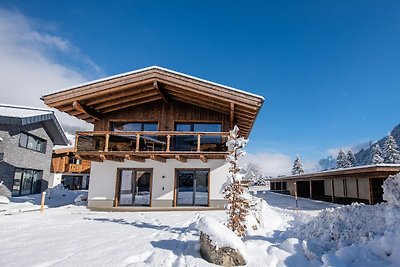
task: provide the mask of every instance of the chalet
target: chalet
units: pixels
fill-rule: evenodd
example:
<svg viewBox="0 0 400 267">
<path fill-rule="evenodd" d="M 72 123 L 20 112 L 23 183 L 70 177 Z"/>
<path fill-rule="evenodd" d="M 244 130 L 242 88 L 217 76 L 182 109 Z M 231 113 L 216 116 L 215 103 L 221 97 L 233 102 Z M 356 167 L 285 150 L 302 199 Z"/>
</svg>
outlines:
<svg viewBox="0 0 400 267">
<path fill-rule="evenodd" d="M 88 208 L 96 209 L 120 210 L 120 207 L 145 206 L 160 208 L 204 206 L 214 208 L 222 208 L 225 202 L 222 195 L 222 187 L 226 180 L 228 169 L 225 159 L 227 155 L 225 143 L 227 139 L 228 131 L 237 125 L 242 135 L 247 138 L 264 101 L 263 97 L 163 68 L 155 66 L 114 76 L 80 85 L 41 97 L 45 104 L 90 123 L 94 124 L 94 131 L 76 132 L 75 156 L 81 159 L 91 160 L 91 178 L 89 191 Z"/>
<path fill-rule="evenodd" d="M 51 171 L 53 174 L 53 178 L 50 180 L 49 187 L 53 187 L 61 183 L 66 189 L 75 190 L 88 189 L 89 184 L 90 170 L 90 161 L 82 159 L 76 159 L 74 152 L 74 147 L 67 147 L 63 148 L 53 149 L 51 165 Z"/>
<path fill-rule="evenodd" d="M 357 202 L 369 204 L 375 204 L 383 201 L 383 190 L 382 186 L 385 179 L 392 175 L 400 172 L 400 165 L 392 164 L 379 164 L 377 165 L 372 165 L 341 169 L 338 169 L 306 174 L 280 177 L 269 179 L 271 191 L 285 193 L 302 197 L 334 202 L 334 203 L 349 204 L 353 202 Z"/>
<path fill-rule="evenodd" d="M 52 175 L 50 173 L 50 166 L 52 151 L 54 145 L 67 145 L 67 139 L 53 111 L 45 109 L 7 105 L 0 104 L 0 179 L 8 189 L 13 196 L 18 196 L 39 193 L 47 188 Z"/>
</svg>

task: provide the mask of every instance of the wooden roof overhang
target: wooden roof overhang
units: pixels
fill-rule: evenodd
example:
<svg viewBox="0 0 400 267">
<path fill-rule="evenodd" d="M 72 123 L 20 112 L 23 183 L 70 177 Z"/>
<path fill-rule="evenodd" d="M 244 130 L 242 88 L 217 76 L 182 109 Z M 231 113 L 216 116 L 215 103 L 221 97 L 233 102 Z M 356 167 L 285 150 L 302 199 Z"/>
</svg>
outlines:
<svg viewBox="0 0 400 267">
<path fill-rule="evenodd" d="M 102 118 L 104 114 L 147 103 L 161 100 L 167 103 L 172 100 L 180 101 L 222 113 L 230 116 L 231 128 L 235 122 L 244 137 L 248 137 L 251 130 L 264 101 L 263 97 L 239 90 L 155 66 L 83 84 L 58 92 L 43 96 L 42 99 L 46 105 L 91 123 Z"/>
</svg>

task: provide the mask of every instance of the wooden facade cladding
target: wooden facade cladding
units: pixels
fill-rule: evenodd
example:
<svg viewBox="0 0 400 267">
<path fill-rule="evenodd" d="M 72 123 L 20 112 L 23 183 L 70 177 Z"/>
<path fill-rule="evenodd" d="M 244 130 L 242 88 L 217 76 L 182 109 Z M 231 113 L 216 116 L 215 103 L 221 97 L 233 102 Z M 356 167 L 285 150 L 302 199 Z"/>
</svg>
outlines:
<svg viewBox="0 0 400 267">
<path fill-rule="evenodd" d="M 213 122 L 218 121 L 223 123 L 223 132 L 232 128 L 233 124 L 237 124 L 243 136 L 248 137 L 255 120 L 264 101 L 262 97 L 242 91 L 158 67 L 152 67 L 115 76 L 74 87 L 57 93 L 47 95 L 42 97 L 46 105 L 60 110 L 85 121 L 95 124 L 94 130 L 108 130 L 110 120 L 155 120 L 159 121 L 160 130 L 173 131 L 172 121 L 208 121 Z"/>
<path fill-rule="evenodd" d="M 175 123 L 189 122 L 222 123 L 222 132 L 228 132 L 230 129 L 230 122 L 229 115 L 217 112 L 179 101 L 171 101 L 167 104 L 163 100 L 159 100 L 153 102 L 127 108 L 109 113 L 103 115 L 102 119 L 94 122 L 94 131 L 110 131 L 112 122 L 158 122 L 158 131 L 175 131 Z"/>
<path fill-rule="evenodd" d="M 67 149 L 62 149 L 54 150 L 52 156 L 51 167 L 50 169 L 52 173 L 90 173 L 91 162 L 89 160 L 81 159 L 79 163 L 79 164 L 74 163 L 70 163 L 70 158 L 71 158 L 75 157 L 73 152 L 74 150 L 73 148 L 69 148 Z"/>
</svg>

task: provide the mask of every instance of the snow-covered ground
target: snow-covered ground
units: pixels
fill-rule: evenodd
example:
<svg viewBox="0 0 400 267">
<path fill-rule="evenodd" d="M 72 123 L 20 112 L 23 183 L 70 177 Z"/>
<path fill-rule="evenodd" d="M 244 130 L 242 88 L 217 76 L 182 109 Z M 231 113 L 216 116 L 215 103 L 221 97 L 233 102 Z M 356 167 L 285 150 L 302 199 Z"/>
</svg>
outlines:
<svg viewBox="0 0 400 267">
<path fill-rule="evenodd" d="M 74 204 L 62 205 L 53 193 L 54 204 L 49 206 L 42 214 L 39 210 L 38 195 L 33 197 L 29 204 L 23 203 L 24 198 L 13 198 L 9 204 L 0 205 L 0 249 L 0 266 L 212 266 L 201 258 L 199 250 L 197 223 L 200 217 L 207 216 L 223 222 L 226 217 L 224 211 L 146 212 L 91 212 L 84 207 Z M 346 247 L 330 246 L 325 249 L 319 245 L 317 232 L 312 239 L 304 229 L 313 229 L 316 224 L 323 233 L 325 226 L 317 224 L 323 219 L 336 219 L 334 215 L 329 216 L 327 211 L 320 213 L 323 209 L 337 207 L 329 203 L 299 199 L 297 210 L 293 197 L 267 192 L 258 192 L 258 196 L 266 200 L 268 204 L 263 206 L 263 222 L 265 227 L 257 230 L 250 230 L 244 241 L 249 261 L 247 266 L 323 266 L 357 266 L 385 266 L 391 263 L 390 255 L 379 255 L 379 251 L 362 244 L 345 252 L 339 252 Z M 73 192 L 73 196 L 62 192 L 58 199 L 73 199 L 83 192 Z M 387 240 L 376 241 L 375 248 L 380 244 L 387 245 Z M 392 246 L 399 248 L 400 243 L 398 239 Z M 392 250 L 386 250 L 392 254 L 399 253 Z M 319 219 L 320 214 L 326 216 Z M 31 212 L 23 212 L 25 209 Z M 358 257 L 356 253 L 362 253 Z M 392 242 L 397 240 L 392 238 Z"/>
</svg>

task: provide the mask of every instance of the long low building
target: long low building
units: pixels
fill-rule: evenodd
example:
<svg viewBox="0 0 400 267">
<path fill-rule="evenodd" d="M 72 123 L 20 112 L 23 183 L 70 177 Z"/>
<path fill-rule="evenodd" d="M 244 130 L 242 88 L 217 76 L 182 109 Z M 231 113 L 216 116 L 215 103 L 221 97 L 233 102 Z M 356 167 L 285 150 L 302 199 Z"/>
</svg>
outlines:
<svg viewBox="0 0 400 267">
<path fill-rule="evenodd" d="M 371 165 L 342 169 L 338 169 L 306 174 L 279 177 L 269 179 L 270 183 L 271 191 L 285 193 L 295 196 L 297 191 L 297 197 L 310 198 L 344 204 L 349 204 L 353 202 L 359 202 L 369 204 L 375 204 L 383 201 L 383 190 L 382 186 L 385 179 L 392 175 L 400 172 L 400 164 L 379 164 L 377 165 Z"/>
</svg>

